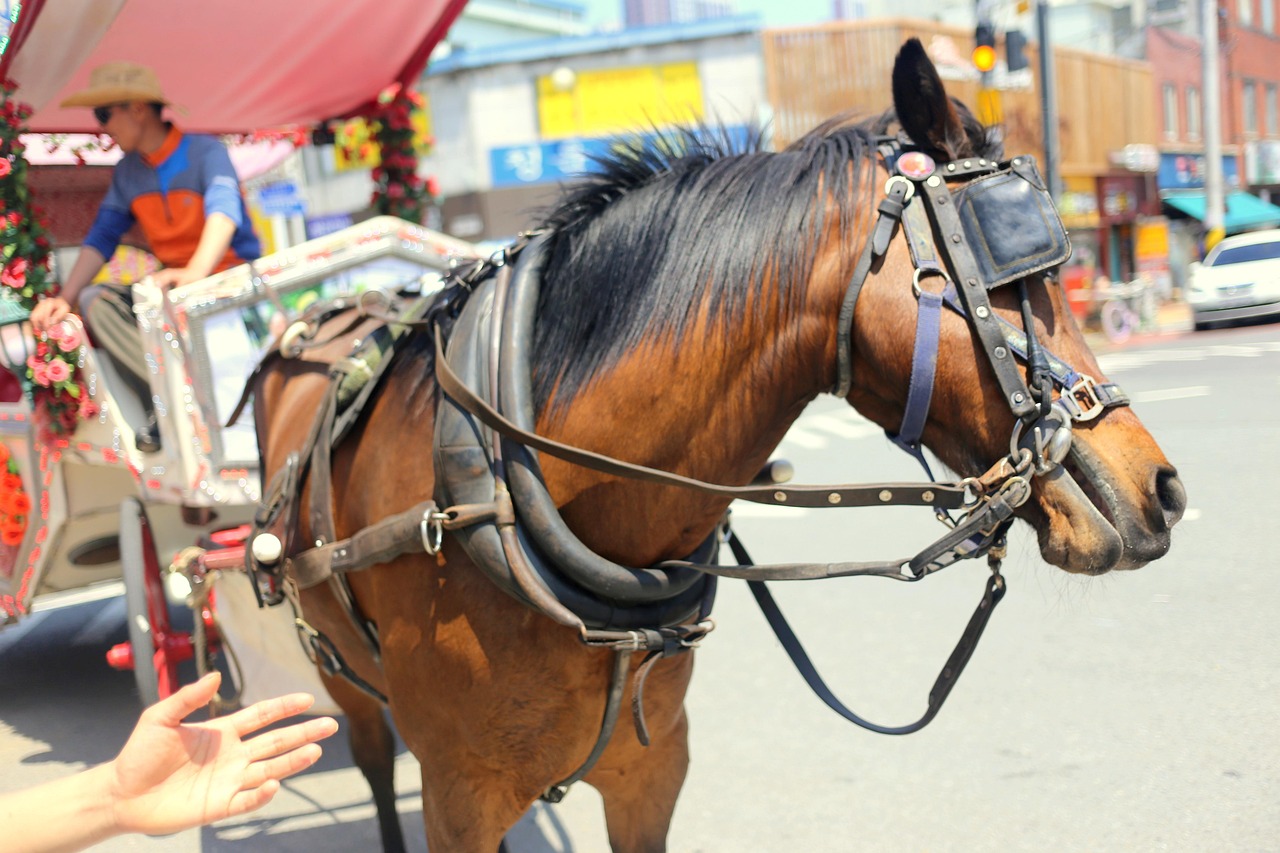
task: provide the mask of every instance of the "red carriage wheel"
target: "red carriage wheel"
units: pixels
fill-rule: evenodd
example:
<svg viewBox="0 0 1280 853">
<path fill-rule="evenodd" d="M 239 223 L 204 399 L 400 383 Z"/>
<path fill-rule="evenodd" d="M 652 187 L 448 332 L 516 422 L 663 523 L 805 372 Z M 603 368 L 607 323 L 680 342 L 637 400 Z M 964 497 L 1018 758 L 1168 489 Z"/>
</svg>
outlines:
<svg viewBox="0 0 1280 853">
<path fill-rule="evenodd" d="M 120 552 L 125 589 L 128 628 L 135 678 L 142 703 L 149 705 L 172 694 L 179 688 L 178 663 L 191 657 L 191 640 L 188 634 L 175 632 L 170 621 L 168 604 L 154 539 L 145 508 L 137 498 L 126 498 L 120 506 Z"/>
</svg>

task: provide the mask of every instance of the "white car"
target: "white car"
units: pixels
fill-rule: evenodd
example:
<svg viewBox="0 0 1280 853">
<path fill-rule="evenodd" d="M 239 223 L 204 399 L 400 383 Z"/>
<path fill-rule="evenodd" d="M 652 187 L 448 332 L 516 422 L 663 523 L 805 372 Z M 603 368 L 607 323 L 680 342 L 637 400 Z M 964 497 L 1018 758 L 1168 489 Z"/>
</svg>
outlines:
<svg viewBox="0 0 1280 853">
<path fill-rule="evenodd" d="M 1276 315 L 1280 317 L 1280 228 L 1228 236 L 1212 249 L 1203 262 L 1191 264 L 1188 301 L 1192 309 L 1196 329 L 1208 328 L 1214 324 Z"/>
</svg>

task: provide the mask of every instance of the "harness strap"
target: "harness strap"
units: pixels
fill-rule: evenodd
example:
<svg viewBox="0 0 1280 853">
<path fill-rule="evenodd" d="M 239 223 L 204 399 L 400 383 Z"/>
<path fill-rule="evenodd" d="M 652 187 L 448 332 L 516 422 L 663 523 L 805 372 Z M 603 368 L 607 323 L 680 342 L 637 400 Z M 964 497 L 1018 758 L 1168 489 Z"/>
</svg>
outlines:
<svg viewBox="0 0 1280 853">
<path fill-rule="evenodd" d="M 781 564 L 759 565 L 742 561 L 736 566 L 705 565 L 684 561 L 668 561 L 660 563 L 658 567 L 672 565 L 694 568 L 707 574 L 753 581 L 773 580 L 778 581 L 807 580 L 856 576 L 878 576 L 909 582 L 917 581 L 960 560 L 977 556 L 992 545 L 998 530 L 1012 519 L 1014 512 L 1030 495 L 1030 485 L 1022 476 L 1015 476 L 980 507 L 912 558 L 893 561 Z"/>
<path fill-rule="evenodd" d="M 913 188 L 909 181 L 890 181 L 886 195 L 878 207 L 879 213 L 871 238 L 867 242 L 851 276 L 839 313 L 837 323 L 837 382 L 831 393 L 838 397 L 847 397 L 852 385 L 852 335 L 854 315 L 858 298 L 875 262 L 884 255 L 901 216 L 907 199 Z"/>
<path fill-rule="evenodd" d="M 485 425 L 507 438 L 577 465 L 608 474 L 653 483 L 690 489 L 701 493 L 765 504 L 797 506 L 812 508 L 848 506 L 907 505 L 939 505 L 958 510 L 965 504 L 965 485 L 961 483 L 924 484 L 888 483 L 852 486 L 731 486 L 712 484 L 700 480 L 631 463 L 565 444 L 519 428 L 469 389 L 448 363 L 438 334 L 436 344 L 436 375 L 439 386 L 455 402 Z"/>
<path fill-rule="evenodd" d="M 986 584 L 983 595 L 954 649 L 936 679 L 929 693 L 927 710 L 919 720 L 903 726 L 889 727 L 869 722 L 846 707 L 824 682 L 763 581 L 750 581 L 748 585 L 763 614 L 799 672 L 816 695 L 843 718 L 873 732 L 891 735 L 906 735 L 924 728 L 938 713 L 972 655 L 993 611 L 1006 592 L 1006 583 L 999 571 L 999 558 L 993 558 L 991 575 Z M 729 543 L 736 559 L 744 565 L 750 565 L 752 560 L 735 534 L 730 534 Z"/>
<path fill-rule="evenodd" d="M 431 546 L 430 529 L 438 510 L 435 502 L 429 500 L 360 530 L 353 536 L 306 550 L 288 559 L 287 563 L 299 589 L 308 589 L 341 574 L 391 560 L 406 553 L 426 552 Z"/>
<path fill-rule="evenodd" d="M 949 278 L 938 255 L 928 220 L 921 204 L 908 205 L 903 222 L 908 245 L 916 270 L 913 286 L 917 299 L 917 321 L 908 394 L 902 423 L 898 433 L 889 435 L 891 440 L 920 463 L 929 477 L 933 480 L 933 475 L 920 447 L 920 442 L 929 412 L 937 368 L 943 298 L 941 293 L 923 289 L 919 283 L 925 275 L 940 276 L 949 283 Z"/>
<path fill-rule="evenodd" d="M 572 774 L 559 782 L 552 785 L 540 795 L 540 799 L 553 804 L 561 802 L 570 786 L 585 777 L 595 765 L 605 750 L 614 732 L 619 715 L 626 684 L 626 676 L 629 670 L 631 650 L 617 650 L 615 654 L 613 670 L 606 698 L 606 705 L 600 731 L 592 750 L 582 765 Z"/>
<path fill-rule="evenodd" d="M 978 266 L 973 257 L 945 180 L 935 174 L 916 184 L 918 192 L 929 201 L 928 210 L 940 237 L 947 246 L 960 297 L 967 307 L 971 325 L 988 358 L 1005 398 L 1016 418 L 1025 419 L 1036 413 L 1038 409 L 1015 363 L 1005 348 L 1005 335 L 991 306 L 985 286 L 978 273 Z"/>
<path fill-rule="evenodd" d="M 1101 383 L 1078 372 L 1048 349 L 1041 347 L 1041 351 L 1047 360 L 1051 377 L 1062 391 L 1060 400 L 1074 419 L 1082 421 L 1096 417 L 1103 409 L 1130 405 L 1131 399 L 1119 384 L 1111 382 Z M 1020 358 L 1027 358 L 1027 339 L 1023 329 L 997 315 L 997 319 L 1004 332 L 1010 350 Z M 945 305 L 962 317 L 968 317 L 964 307 L 958 300 L 954 286 L 949 286 L 943 295 Z"/>
</svg>

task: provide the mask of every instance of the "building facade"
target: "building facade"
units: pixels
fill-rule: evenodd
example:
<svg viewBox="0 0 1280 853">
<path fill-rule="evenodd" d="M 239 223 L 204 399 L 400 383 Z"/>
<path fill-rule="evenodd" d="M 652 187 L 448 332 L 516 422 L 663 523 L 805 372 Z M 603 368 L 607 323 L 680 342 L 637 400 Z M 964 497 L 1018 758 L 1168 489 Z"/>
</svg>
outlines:
<svg viewBox="0 0 1280 853">
<path fill-rule="evenodd" d="M 439 176 L 444 200 L 436 227 L 458 238 L 475 241 L 508 239 L 531 225 L 536 211 L 554 199 L 562 183 L 592 168 L 591 156 L 605 153 L 616 138 L 651 133 L 674 124 L 713 123 L 740 134 L 759 121 L 765 105 L 758 16 L 742 16 L 683 24 L 501 46 L 456 53 L 431 65 L 424 83 L 436 144 L 424 167 Z"/>
<path fill-rule="evenodd" d="M 736 0 L 623 0 L 624 22 L 627 28 L 699 21 L 714 18 L 730 17 L 736 13 Z"/>
<path fill-rule="evenodd" d="M 1280 226 L 1280 208 L 1269 203 L 1280 188 L 1280 128 L 1277 117 L 1280 70 L 1273 59 L 1280 50 L 1276 0 L 1240 0 L 1220 5 L 1218 50 L 1220 119 L 1225 233 Z M 1193 10 L 1166 26 L 1149 26 L 1146 33 L 1146 55 L 1153 71 L 1154 98 L 1159 107 L 1159 166 L 1157 181 L 1164 210 L 1171 218 L 1169 247 L 1175 287 L 1185 284 L 1186 266 L 1204 253 L 1205 177 L 1205 137 L 1207 130 L 1204 110 L 1203 43 Z"/>
</svg>

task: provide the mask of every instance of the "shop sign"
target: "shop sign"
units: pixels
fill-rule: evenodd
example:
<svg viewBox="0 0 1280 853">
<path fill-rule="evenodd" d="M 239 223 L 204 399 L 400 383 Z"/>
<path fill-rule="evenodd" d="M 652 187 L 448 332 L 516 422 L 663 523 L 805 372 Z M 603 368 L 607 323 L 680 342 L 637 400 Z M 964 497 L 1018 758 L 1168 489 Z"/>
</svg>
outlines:
<svg viewBox="0 0 1280 853">
<path fill-rule="evenodd" d="M 1166 152 L 1161 154 L 1160 164 L 1157 176 L 1159 190 L 1204 188 L 1205 159 L 1203 154 L 1196 153 L 1180 154 Z M 1224 182 L 1228 188 L 1237 189 L 1241 186 L 1236 156 L 1224 155 L 1222 159 Z"/>
<path fill-rule="evenodd" d="M 303 215 L 305 211 L 305 205 L 300 193 L 298 185 L 290 181 L 283 181 L 259 187 L 257 191 L 257 200 L 260 208 L 266 215 L 281 215 L 286 216 Z"/>
<path fill-rule="evenodd" d="M 351 226 L 354 218 L 348 213 L 340 213 L 309 217 L 305 219 L 306 234 L 308 239 L 313 239 L 331 234 Z"/>
<path fill-rule="evenodd" d="M 521 145 L 496 147 L 489 150 L 491 186 L 497 188 L 553 183 L 574 178 L 597 170 L 596 159 L 606 157 L 619 141 L 618 137 L 597 137 L 536 141 Z M 743 124 L 724 129 L 734 144 L 744 143 L 748 136 L 748 129 Z M 657 138 L 657 134 L 643 134 L 638 138 L 650 144 Z"/>
<path fill-rule="evenodd" d="M 1160 153 L 1154 145 L 1133 143 L 1125 146 L 1122 150 L 1109 152 L 1109 159 L 1113 165 L 1130 171 L 1148 173 L 1157 171 L 1160 164 Z"/>
<path fill-rule="evenodd" d="M 1136 218 L 1141 200 L 1141 179 L 1128 176 L 1106 176 L 1098 178 L 1098 200 L 1100 211 L 1100 219 L 1104 222 L 1130 222 Z"/>
<path fill-rule="evenodd" d="M 1093 179 L 1067 176 L 1064 180 L 1063 190 L 1057 202 L 1059 211 L 1065 226 L 1069 228 L 1097 228 L 1099 223 L 1099 211 L 1095 184 Z"/>
</svg>

